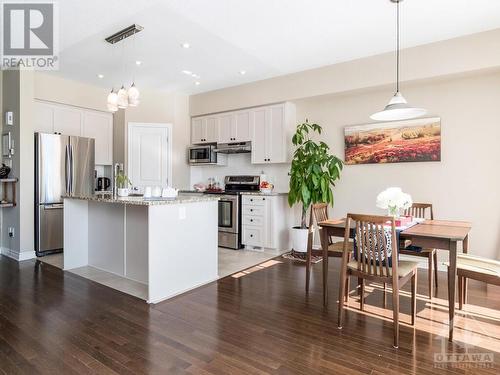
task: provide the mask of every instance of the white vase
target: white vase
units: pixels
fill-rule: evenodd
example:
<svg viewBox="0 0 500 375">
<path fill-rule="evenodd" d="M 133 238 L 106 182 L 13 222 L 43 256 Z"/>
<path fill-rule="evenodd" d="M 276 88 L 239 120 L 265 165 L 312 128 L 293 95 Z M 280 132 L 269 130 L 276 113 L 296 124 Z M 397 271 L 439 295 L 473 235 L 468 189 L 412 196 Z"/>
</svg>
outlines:
<svg viewBox="0 0 500 375">
<path fill-rule="evenodd" d="M 118 188 L 117 191 L 117 195 L 120 197 L 127 197 L 129 194 L 129 189 L 127 188 Z"/>
<path fill-rule="evenodd" d="M 299 227 L 294 227 L 291 232 L 292 236 L 292 249 L 297 252 L 306 252 L 307 250 L 308 238 L 309 229 L 303 229 Z"/>
</svg>

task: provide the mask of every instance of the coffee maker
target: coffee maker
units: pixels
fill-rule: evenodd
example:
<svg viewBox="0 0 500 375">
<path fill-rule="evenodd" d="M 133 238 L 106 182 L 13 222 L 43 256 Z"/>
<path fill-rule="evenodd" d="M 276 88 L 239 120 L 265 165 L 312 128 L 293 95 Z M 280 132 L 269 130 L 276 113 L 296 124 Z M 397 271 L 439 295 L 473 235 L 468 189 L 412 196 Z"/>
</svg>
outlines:
<svg viewBox="0 0 500 375">
<path fill-rule="evenodd" d="M 111 184 L 111 182 L 109 178 L 105 177 L 98 177 L 97 180 L 97 191 L 107 191 Z"/>
</svg>

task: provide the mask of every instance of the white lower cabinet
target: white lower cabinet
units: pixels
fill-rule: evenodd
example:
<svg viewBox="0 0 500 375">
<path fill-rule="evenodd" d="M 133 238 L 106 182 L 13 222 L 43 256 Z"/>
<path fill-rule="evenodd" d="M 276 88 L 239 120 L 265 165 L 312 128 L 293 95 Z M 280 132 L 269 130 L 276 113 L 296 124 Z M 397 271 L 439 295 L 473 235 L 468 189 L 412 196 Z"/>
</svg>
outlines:
<svg viewBox="0 0 500 375">
<path fill-rule="evenodd" d="M 242 197 L 242 243 L 248 248 L 255 248 L 281 250 L 289 250 L 289 241 L 288 208 L 286 195 L 270 195 L 244 194 Z"/>
</svg>

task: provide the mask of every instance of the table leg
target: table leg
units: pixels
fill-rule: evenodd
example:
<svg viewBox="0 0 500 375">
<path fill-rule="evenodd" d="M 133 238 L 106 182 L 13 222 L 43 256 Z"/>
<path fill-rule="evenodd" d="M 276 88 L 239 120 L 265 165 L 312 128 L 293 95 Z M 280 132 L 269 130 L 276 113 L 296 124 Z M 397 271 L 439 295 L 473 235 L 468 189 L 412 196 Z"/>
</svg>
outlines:
<svg viewBox="0 0 500 375">
<path fill-rule="evenodd" d="M 325 308 L 328 304 L 328 242 L 329 244 L 328 235 L 328 228 L 324 227 L 320 229 L 321 233 L 321 244 L 323 251 L 323 300 Z"/>
<path fill-rule="evenodd" d="M 464 290 L 463 295 L 463 303 L 466 304 L 467 304 L 468 279 L 466 278 L 464 278 L 463 285 Z M 464 240 L 463 243 L 463 253 L 466 254 L 468 253 L 469 243 L 469 235 L 467 235 Z"/>
<path fill-rule="evenodd" d="M 448 271 L 449 272 L 448 279 L 448 289 L 449 311 L 449 342 L 453 341 L 453 333 L 455 310 L 456 287 L 457 269 L 457 245 L 456 241 L 450 241 L 449 257 L 449 261 L 450 265 Z"/>
</svg>

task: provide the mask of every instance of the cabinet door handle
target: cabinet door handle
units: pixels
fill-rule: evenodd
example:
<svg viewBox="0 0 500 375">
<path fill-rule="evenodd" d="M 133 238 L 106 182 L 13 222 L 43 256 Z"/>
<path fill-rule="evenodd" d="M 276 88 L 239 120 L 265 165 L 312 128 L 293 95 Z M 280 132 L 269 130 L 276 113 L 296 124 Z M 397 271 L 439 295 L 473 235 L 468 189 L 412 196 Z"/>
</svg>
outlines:
<svg viewBox="0 0 500 375">
<path fill-rule="evenodd" d="M 253 199 L 250 199 L 251 202 L 253 202 Z"/>
<path fill-rule="evenodd" d="M 261 200 L 265 201 L 267 199 L 264 198 Z"/>
<path fill-rule="evenodd" d="M 250 219 L 250 222 L 253 222 L 253 219 Z"/>
<path fill-rule="evenodd" d="M 250 212 L 253 212 L 253 209 L 250 209 Z"/>
<path fill-rule="evenodd" d="M 253 237 L 253 234 L 251 234 L 250 237 Z"/>
</svg>

